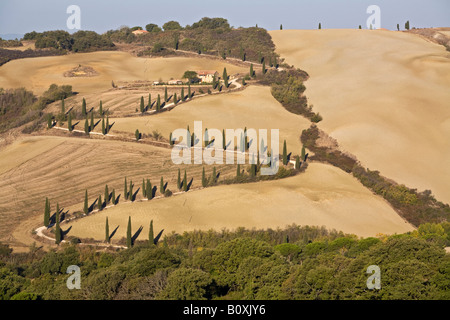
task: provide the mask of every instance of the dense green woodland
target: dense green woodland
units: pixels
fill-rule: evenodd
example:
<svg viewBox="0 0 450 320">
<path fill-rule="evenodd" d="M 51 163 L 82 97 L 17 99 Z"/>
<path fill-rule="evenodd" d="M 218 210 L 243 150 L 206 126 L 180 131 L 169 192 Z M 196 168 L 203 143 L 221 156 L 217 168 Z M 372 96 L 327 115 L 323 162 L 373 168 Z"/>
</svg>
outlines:
<svg viewBox="0 0 450 320">
<path fill-rule="evenodd" d="M 418 230 L 408 234 L 364 238 L 364 239 L 323 228 L 293 225 L 284 229 L 252 230 L 188 232 L 181 235 L 172 233 L 157 244 L 139 244 L 130 249 L 113 252 L 67 244 L 47 253 L 35 247 L 31 247 L 29 253 L 14 253 L 5 245 L 0 246 L 0 299 L 7 299 L 450 299 L 450 255 L 445 253 L 444 246 L 450 243 L 450 223 L 421 225 Z M 367 290 L 366 283 L 369 276 L 366 272 L 368 265 L 378 265 L 381 270 L 381 290 Z M 69 276 L 66 272 L 68 265 L 78 265 L 81 269 L 81 289 L 67 289 L 66 282 Z"/>
</svg>

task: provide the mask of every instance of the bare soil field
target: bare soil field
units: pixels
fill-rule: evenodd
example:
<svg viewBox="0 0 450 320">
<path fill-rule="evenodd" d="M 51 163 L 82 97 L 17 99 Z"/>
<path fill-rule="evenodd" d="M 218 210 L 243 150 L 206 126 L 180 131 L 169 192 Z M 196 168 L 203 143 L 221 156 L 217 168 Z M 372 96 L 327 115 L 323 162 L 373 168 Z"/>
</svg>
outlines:
<svg viewBox="0 0 450 320">
<path fill-rule="evenodd" d="M 72 226 L 69 235 L 85 238 L 104 239 L 105 220 L 108 216 L 110 230 L 120 226 L 112 242 L 126 236 L 128 216 L 131 216 L 133 233 L 142 225 L 143 230 L 138 240 L 147 238 L 150 220 L 154 221 L 155 232 L 159 232 L 163 228 L 165 233 L 212 229 L 219 230 L 223 228 L 234 229 L 239 227 L 254 228 L 270 228 L 283 227 L 290 224 L 313 225 L 324 226 L 360 236 L 374 236 L 379 233 L 388 234 L 400 233 L 413 230 L 412 226 L 406 222 L 384 201 L 363 187 L 355 178 L 330 165 L 311 163 L 306 172 L 296 176 L 280 180 L 237 185 L 221 186 L 185 193 L 169 198 L 115 206 L 81 219 L 64 224 L 64 229 Z"/>
<path fill-rule="evenodd" d="M 176 186 L 178 167 L 183 172 L 187 170 L 188 179 L 194 178 L 191 188 L 197 188 L 201 186 L 202 165 L 174 165 L 170 157 L 170 150 L 137 143 L 127 143 L 119 141 L 109 141 L 98 139 L 89 139 L 43 136 L 20 139 L 0 150 L 0 214 L 0 241 L 5 241 L 16 247 L 30 245 L 34 240 L 31 236 L 30 220 L 42 222 L 45 197 L 50 199 L 53 211 L 58 201 L 62 209 L 72 206 L 74 210 L 82 210 L 85 189 L 88 190 L 91 204 L 101 194 L 103 198 L 105 184 L 108 184 L 110 190 L 116 188 L 116 195 L 123 194 L 124 177 L 133 180 L 135 192 L 141 186 L 143 178 L 149 178 L 154 186 L 159 187 L 161 175 L 172 192 L 178 191 Z M 222 176 L 235 175 L 236 169 L 234 165 L 217 165 L 217 171 Z M 208 176 L 212 171 L 212 167 L 204 166 Z M 139 190 L 137 199 L 143 195 Z"/>
<path fill-rule="evenodd" d="M 179 79 L 186 70 L 216 70 L 221 74 L 225 66 L 229 75 L 240 72 L 248 72 L 247 68 L 241 67 L 218 60 L 184 57 L 162 58 L 138 58 L 124 52 L 111 51 L 70 54 L 64 56 L 21 59 L 11 61 L 0 67 L 0 87 L 7 88 L 24 87 L 39 95 L 53 83 L 60 85 L 72 85 L 74 91 L 84 94 L 107 90 L 111 88 L 111 81 L 151 80 L 156 82 L 160 79 L 167 81 L 172 78 Z M 95 77 L 64 77 L 64 73 L 79 65 L 88 65 L 100 74 Z"/>
<path fill-rule="evenodd" d="M 289 112 L 270 94 L 270 87 L 258 86 L 251 86 L 242 91 L 204 97 L 178 106 L 171 111 L 149 116 L 137 117 L 114 118 L 115 124 L 111 132 L 113 134 L 114 130 L 134 133 L 136 129 L 144 133 L 150 133 L 154 130 L 158 130 L 167 140 L 171 131 L 178 128 L 186 128 L 188 124 L 193 130 L 194 121 L 203 121 L 203 130 L 207 128 L 225 129 L 247 128 L 260 129 L 267 129 L 270 138 L 270 129 L 279 129 L 279 139 L 280 153 L 282 152 L 283 140 L 287 139 L 287 149 L 294 154 L 300 154 L 301 148 L 300 136 L 303 129 L 308 128 L 310 124 L 308 120 L 301 116 Z"/>
<path fill-rule="evenodd" d="M 324 118 L 318 125 L 337 140 L 343 149 L 352 153 L 366 166 L 373 170 L 378 170 L 384 175 L 410 187 L 431 190 L 438 200 L 450 203 L 450 98 L 450 53 L 442 46 L 410 33 L 376 30 L 283 30 L 270 32 L 278 52 L 287 62 L 308 72 L 311 78 L 305 83 L 308 100 Z"/>
</svg>

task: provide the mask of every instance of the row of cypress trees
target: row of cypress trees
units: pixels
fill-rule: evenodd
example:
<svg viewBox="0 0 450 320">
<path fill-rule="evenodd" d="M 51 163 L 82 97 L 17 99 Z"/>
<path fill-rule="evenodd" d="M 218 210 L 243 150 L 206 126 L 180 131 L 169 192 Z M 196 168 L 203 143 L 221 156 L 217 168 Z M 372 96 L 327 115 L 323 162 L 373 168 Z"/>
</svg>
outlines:
<svg viewBox="0 0 450 320">
<path fill-rule="evenodd" d="M 180 95 L 180 97 L 177 96 L 177 93 L 174 93 L 173 97 L 173 101 L 176 106 L 177 104 L 180 100 L 184 102 L 187 98 L 188 99 L 192 98 L 193 94 L 192 95 L 190 84 L 188 84 L 188 95 L 186 96 L 185 94 L 184 87 L 182 87 Z M 152 109 L 151 94 L 149 92 L 147 106 L 145 106 L 144 98 L 145 97 L 141 96 L 140 101 L 140 105 L 139 109 L 141 113 L 143 113 L 150 109 Z M 161 97 L 158 93 L 157 98 L 155 104 L 156 104 L 155 109 L 157 112 L 161 110 L 162 103 L 161 102 Z M 168 95 L 167 87 L 165 87 L 164 98 L 164 102 L 167 103 L 170 99 Z"/>
<path fill-rule="evenodd" d="M 136 240 L 132 238 L 132 233 L 131 216 L 129 216 L 127 227 L 126 241 L 127 247 L 127 248 L 131 248 L 134 244 L 134 240 Z M 151 246 L 155 246 L 157 243 L 155 238 L 154 235 L 153 220 L 151 220 L 150 223 L 149 227 L 148 240 L 148 244 Z M 105 232 L 105 242 L 110 243 L 111 237 L 110 239 L 108 217 L 106 217 Z"/>
</svg>

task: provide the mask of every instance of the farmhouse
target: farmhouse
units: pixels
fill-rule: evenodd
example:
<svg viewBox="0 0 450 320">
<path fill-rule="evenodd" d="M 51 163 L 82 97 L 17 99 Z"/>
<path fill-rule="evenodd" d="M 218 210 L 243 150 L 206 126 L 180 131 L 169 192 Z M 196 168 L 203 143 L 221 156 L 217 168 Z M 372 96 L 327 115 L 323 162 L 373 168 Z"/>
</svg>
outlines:
<svg viewBox="0 0 450 320">
<path fill-rule="evenodd" d="M 183 83 L 183 81 L 178 79 L 172 79 L 174 80 L 169 80 L 168 83 L 170 85 L 182 85 Z"/>
<path fill-rule="evenodd" d="M 148 33 L 148 31 L 144 30 L 134 30 L 132 33 L 136 35 L 139 35 Z"/>
<path fill-rule="evenodd" d="M 202 82 L 210 83 L 213 82 L 214 78 L 215 75 L 217 79 L 219 74 L 217 71 L 209 70 L 199 70 L 201 71 L 196 71 L 198 76 Z"/>
</svg>

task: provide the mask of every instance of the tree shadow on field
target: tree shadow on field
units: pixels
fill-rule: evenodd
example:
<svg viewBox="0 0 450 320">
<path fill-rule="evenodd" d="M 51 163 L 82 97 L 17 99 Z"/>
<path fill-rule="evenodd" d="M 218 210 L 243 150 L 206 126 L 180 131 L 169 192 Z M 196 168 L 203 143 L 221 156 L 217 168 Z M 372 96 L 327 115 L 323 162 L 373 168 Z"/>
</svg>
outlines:
<svg viewBox="0 0 450 320">
<path fill-rule="evenodd" d="M 192 177 L 190 181 L 187 185 L 187 190 L 185 191 L 189 191 L 191 186 L 193 182 L 193 178 Z"/>
<path fill-rule="evenodd" d="M 163 187 L 164 187 L 164 191 L 167 190 L 168 182 L 166 182 Z"/>
<path fill-rule="evenodd" d="M 67 112 L 66 110 L 65 115 L 68 115 L 73 109 L 73 107 L 71 107 Z"/>
<path fill-rule="evenodd" d="M 140 190 L 140 186 L 135 192 L 136 193 L 132 194 L 131 199 L 130 199 L 132 202 L 135 201 L 137 195 Z"/>
<path fill-rule="evenodd" d="M 96 204 L 97 204 L 98 198 L 91 204 L 92 205 L 88 207 L 88 214 L 93 211 Z"/>
<path fill-rule="evenodd" d="M 77 122 L 71 126 L 72 131 L 75 127 L 77 125 L 81 122 L 79 121 Z"/>
<path fill-rule="evenodd" d="M 156 245 L 161 237 L 164 230 L 163 228 L 154 239 L 154 244 Z"/>
<path fill-rule="evenodd" d="M 112 128 L 115 123 L 115 120 L 113 123 L 109 125 L 107 129 L 107 133 L 109 133 L 110 129 Z"/>
<path fill-rule="evenodd" d="M 111 239 L 116 233 L 119 227 L 119 224 L 112 232 L 109 236 L 109 240 L 111 240 Z"/>
<path fill-rule="evenodd" d="M 292 152 L 290 152 L 287 156 L 287 161 L 289 162 L 291 158 Z"/>
<path fill-rule="evenodd" d="M 61 230 L 61 235 L 63 239 L 64 237 L 64 236 L 68 234 L 72 228 L 72 226 L 69 227 L 69 228 L 65 230 L 66 231 Z"/>
<path fill-rule="evenodd" d="M 119 194 L 116 198 L 113 204 L 116 205 L 120 202 L 119 201 L 121 194 Z"/>
<path fill-rule="evenodd" d="M 143 226 L 140 226 L 138 230 L 136 232 L 131 238 L 131 241 L 133 245 L 135 241 L 136 240 L 142 231 L 143 230 Z"/>
<path fill-rule="evenodd" d="M 247 151 L 249 149 L 253 142 L 253 139 L 251 139 L 247 144 L 246 149 L 247 147 Z"/>
<path fill-rule="evenodd" d="M 155 186 L 154 185 L 151 191 L 152 193 L 152 198 L 154 198 L 156 194 L 157 190 L 157 187 Z"/>
<path fill-rule="evenodd" d="M 93 126 L 94 127 L 90 130 L 93 130 L 101 121 L 102 120 L 98 120 Z"/>
</svg>

